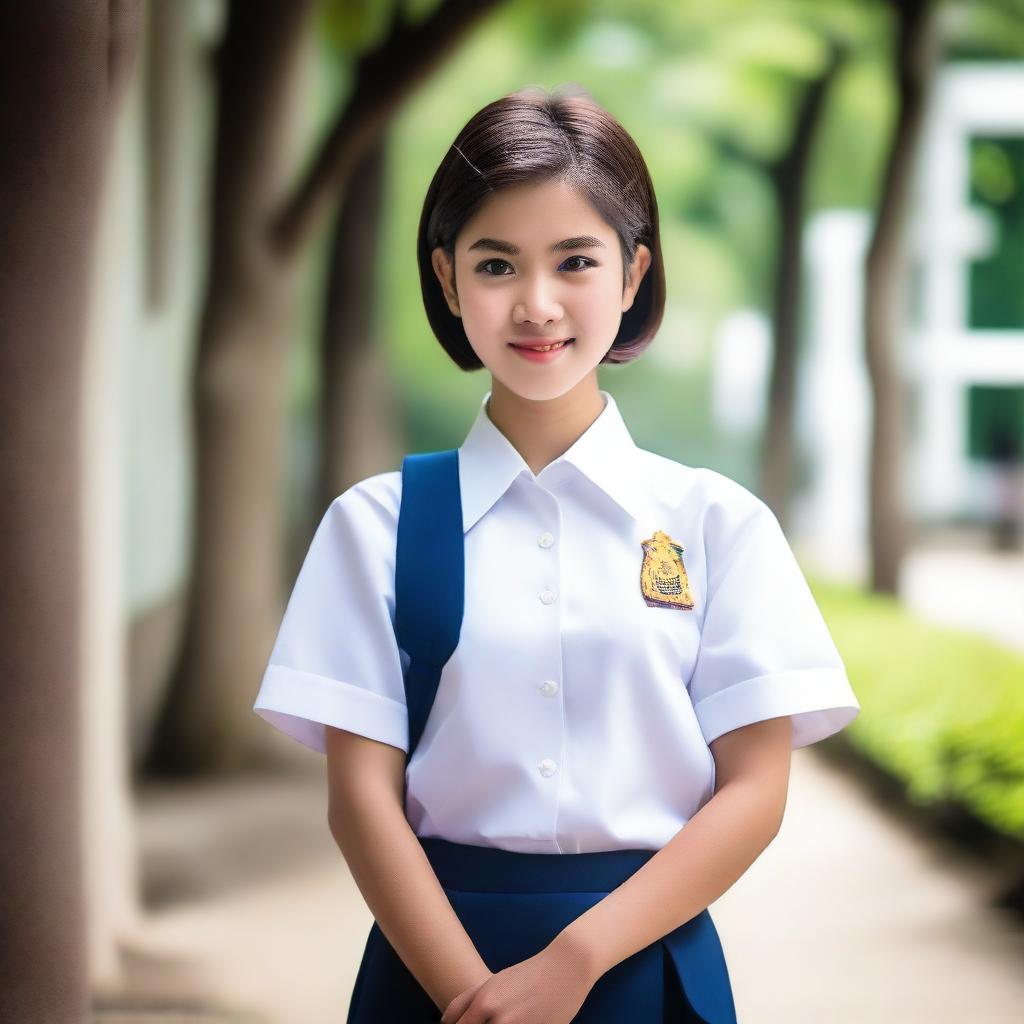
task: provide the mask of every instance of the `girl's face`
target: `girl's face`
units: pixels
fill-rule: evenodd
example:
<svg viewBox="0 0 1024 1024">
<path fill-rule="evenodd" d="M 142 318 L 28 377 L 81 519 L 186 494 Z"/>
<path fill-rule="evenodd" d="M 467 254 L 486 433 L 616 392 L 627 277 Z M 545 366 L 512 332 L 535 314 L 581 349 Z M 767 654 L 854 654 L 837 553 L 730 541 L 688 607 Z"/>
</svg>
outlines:
<svg viewBox="0 0 1024 1024">
<path fill-rule="evenodd" d="M 497 381 L 524 399 L 545 400 L 563 395 L 591 373 L 610 348 L 619 329 L 622 313 L 630 308 L 640 282 L 652 259 L 647 246 L 638 244 L 625 290 L 623 286 L 623 261 L 617 234 L 587 201 L 561 179 L 504 188 L 487 198 L 463 227 L 455 242 L 454 286 L 451 263 L 442 247 L 434 248 L 431 260 L 453 314 L 462 318 L 465 332 L 475 353 Z M 544 356 L 529 358 L 510 343 L 543 339 L 573 341 Z"/>
</svg>

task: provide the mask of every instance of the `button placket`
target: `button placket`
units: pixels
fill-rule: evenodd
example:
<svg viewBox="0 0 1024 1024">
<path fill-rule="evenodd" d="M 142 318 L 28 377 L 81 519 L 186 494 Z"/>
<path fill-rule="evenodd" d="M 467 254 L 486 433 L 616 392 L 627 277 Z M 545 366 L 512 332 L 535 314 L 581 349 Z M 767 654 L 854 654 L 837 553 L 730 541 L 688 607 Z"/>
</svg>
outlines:
<svg viewBox="0 0 1024 1024">
<path fill-rule="evenodd" d="M 539 773 L 546 778 L 554 776 L 558 770 L 558 763 L 553 759 L 548 757 L 541 760 L 536 766 Z M 549 678 L 542 680 L 538 687 L 540 694 L 548 698 L 555 696 L 559 691 L 559 683 L 554 679 Z M 538 596 L 542 603 L 549 606 L 554 604 L 558 597 L 557 585 L 549 584 L 540 591 Z M 544 530 L 537 535 L 537 545 L 543 549 L 551 549 L 555 544 L 555 534 L 548 530 Z M 557 552 L 555 567 L 557 571 Z"/>
</svg>

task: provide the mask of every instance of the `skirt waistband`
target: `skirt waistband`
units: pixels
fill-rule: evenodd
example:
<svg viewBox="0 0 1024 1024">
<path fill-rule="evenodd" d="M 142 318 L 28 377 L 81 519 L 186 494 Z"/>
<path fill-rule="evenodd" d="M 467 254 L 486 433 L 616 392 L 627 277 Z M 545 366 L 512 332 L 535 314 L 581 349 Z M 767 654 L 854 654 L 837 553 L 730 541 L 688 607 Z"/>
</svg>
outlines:
<svg viewBox="0 0 1024 1024">
<path fill-rule="evenodd" d="M 453 842 L 439 837 L 419 837 L 422 846 L 442 886 L 463 891 L 504 892 L 610 892 L 624 882 L 655 854 L 653 849 L 631 849 L 559 854 L 522 852 Z"/>
<path fill-rule="evenodd" d="M 426 855 L 468 933 L 491 963 L 513 963 L 524 958 L 524 950 L 510 947 L 521 940 L 534 953 L 576 917 L 624 882 L 658 851 L 650 849 L 629 849 L 567 854 L 530 853 L 454 842 L 437 837 L 418 837 Z M 708 1024 L 737 1024 L 727 964 L 714 921 L 706 908 L 685 923 L 610 970 L 598 982 L 588 999 L 591 1005 L 586 1021 L 655 1020 L 662 996 L 663 970 L 672 969 L 696 1018 Z"/>
</svg>

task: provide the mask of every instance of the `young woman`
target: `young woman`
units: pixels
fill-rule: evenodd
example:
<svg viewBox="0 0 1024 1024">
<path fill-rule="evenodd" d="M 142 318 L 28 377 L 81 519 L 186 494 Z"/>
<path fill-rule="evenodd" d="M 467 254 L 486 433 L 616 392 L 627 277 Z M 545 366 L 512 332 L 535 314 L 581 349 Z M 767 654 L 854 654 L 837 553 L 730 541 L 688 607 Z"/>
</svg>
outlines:
<svg viewBox="0 0 1024 1024">
<path fill-rule="evenodd" d="M 585 94 L 528 89 L 496 100 L 472 116 L 445 155 L 427 191 L 417 238 L 422 292 L 431 329 L 460 370 L 487 369 L 491 385 L 460 448 L 406 456 L 401 469 L 368 477 L 335 498 L 322 519 L 295 585 L 254 708 L 264 719 L 327 757 L 330 828 L 374 917 L 349 1006 L 348 1023 L 603 1024 L 736 1020 L 728 969 L 708 906 L 734 883 L 778 833 L 786 804 L 790 751 L 842 730 L 860 710 L 838 653 L 775 515 L 755 494 L 715 471 L 674 461 L 636 446 L 611 394 L 598 386 L 598 365 L 631 362 L 652 342 L 663 315 L 664 283 L 656 200 L 645 161 L 623 126 Z"/>
</svg>

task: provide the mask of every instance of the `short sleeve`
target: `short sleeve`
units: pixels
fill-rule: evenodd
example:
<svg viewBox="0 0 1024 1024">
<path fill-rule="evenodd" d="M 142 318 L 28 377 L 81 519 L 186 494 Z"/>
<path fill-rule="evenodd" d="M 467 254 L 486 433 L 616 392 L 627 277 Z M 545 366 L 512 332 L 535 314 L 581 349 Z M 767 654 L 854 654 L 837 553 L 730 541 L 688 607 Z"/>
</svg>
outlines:
<svg viewBox="0 0 1024 1024">
<path fill-rule="evenodd" d="M 334 499 L 318 525 L 290 595 L 253 709 L 273 726 L 316 751 L 325 753 L 325 727 L 329 724 L 408 750 L 408 722 L 403 679 L 404 655 L 398 648 L 394 630 L 394 573 L 397 518 L 394 508 L 361 482 Z"/>
<path fill-rule="evenodd" d="M 743 498 L 712 505 L 705 517 L 704 537 L 707 560 L 707 596 L 699 648 L 689 687 L 695 713 L 707 744 L 728 731 L 756 722 L 787 715 L 792 717 L 794 749 L 816 742 L 844 728 L 859 714 L 859 703 L 848 680 L 842 659 L 778 520 L 768 505 L 743 487 Z"/>
</svg>

